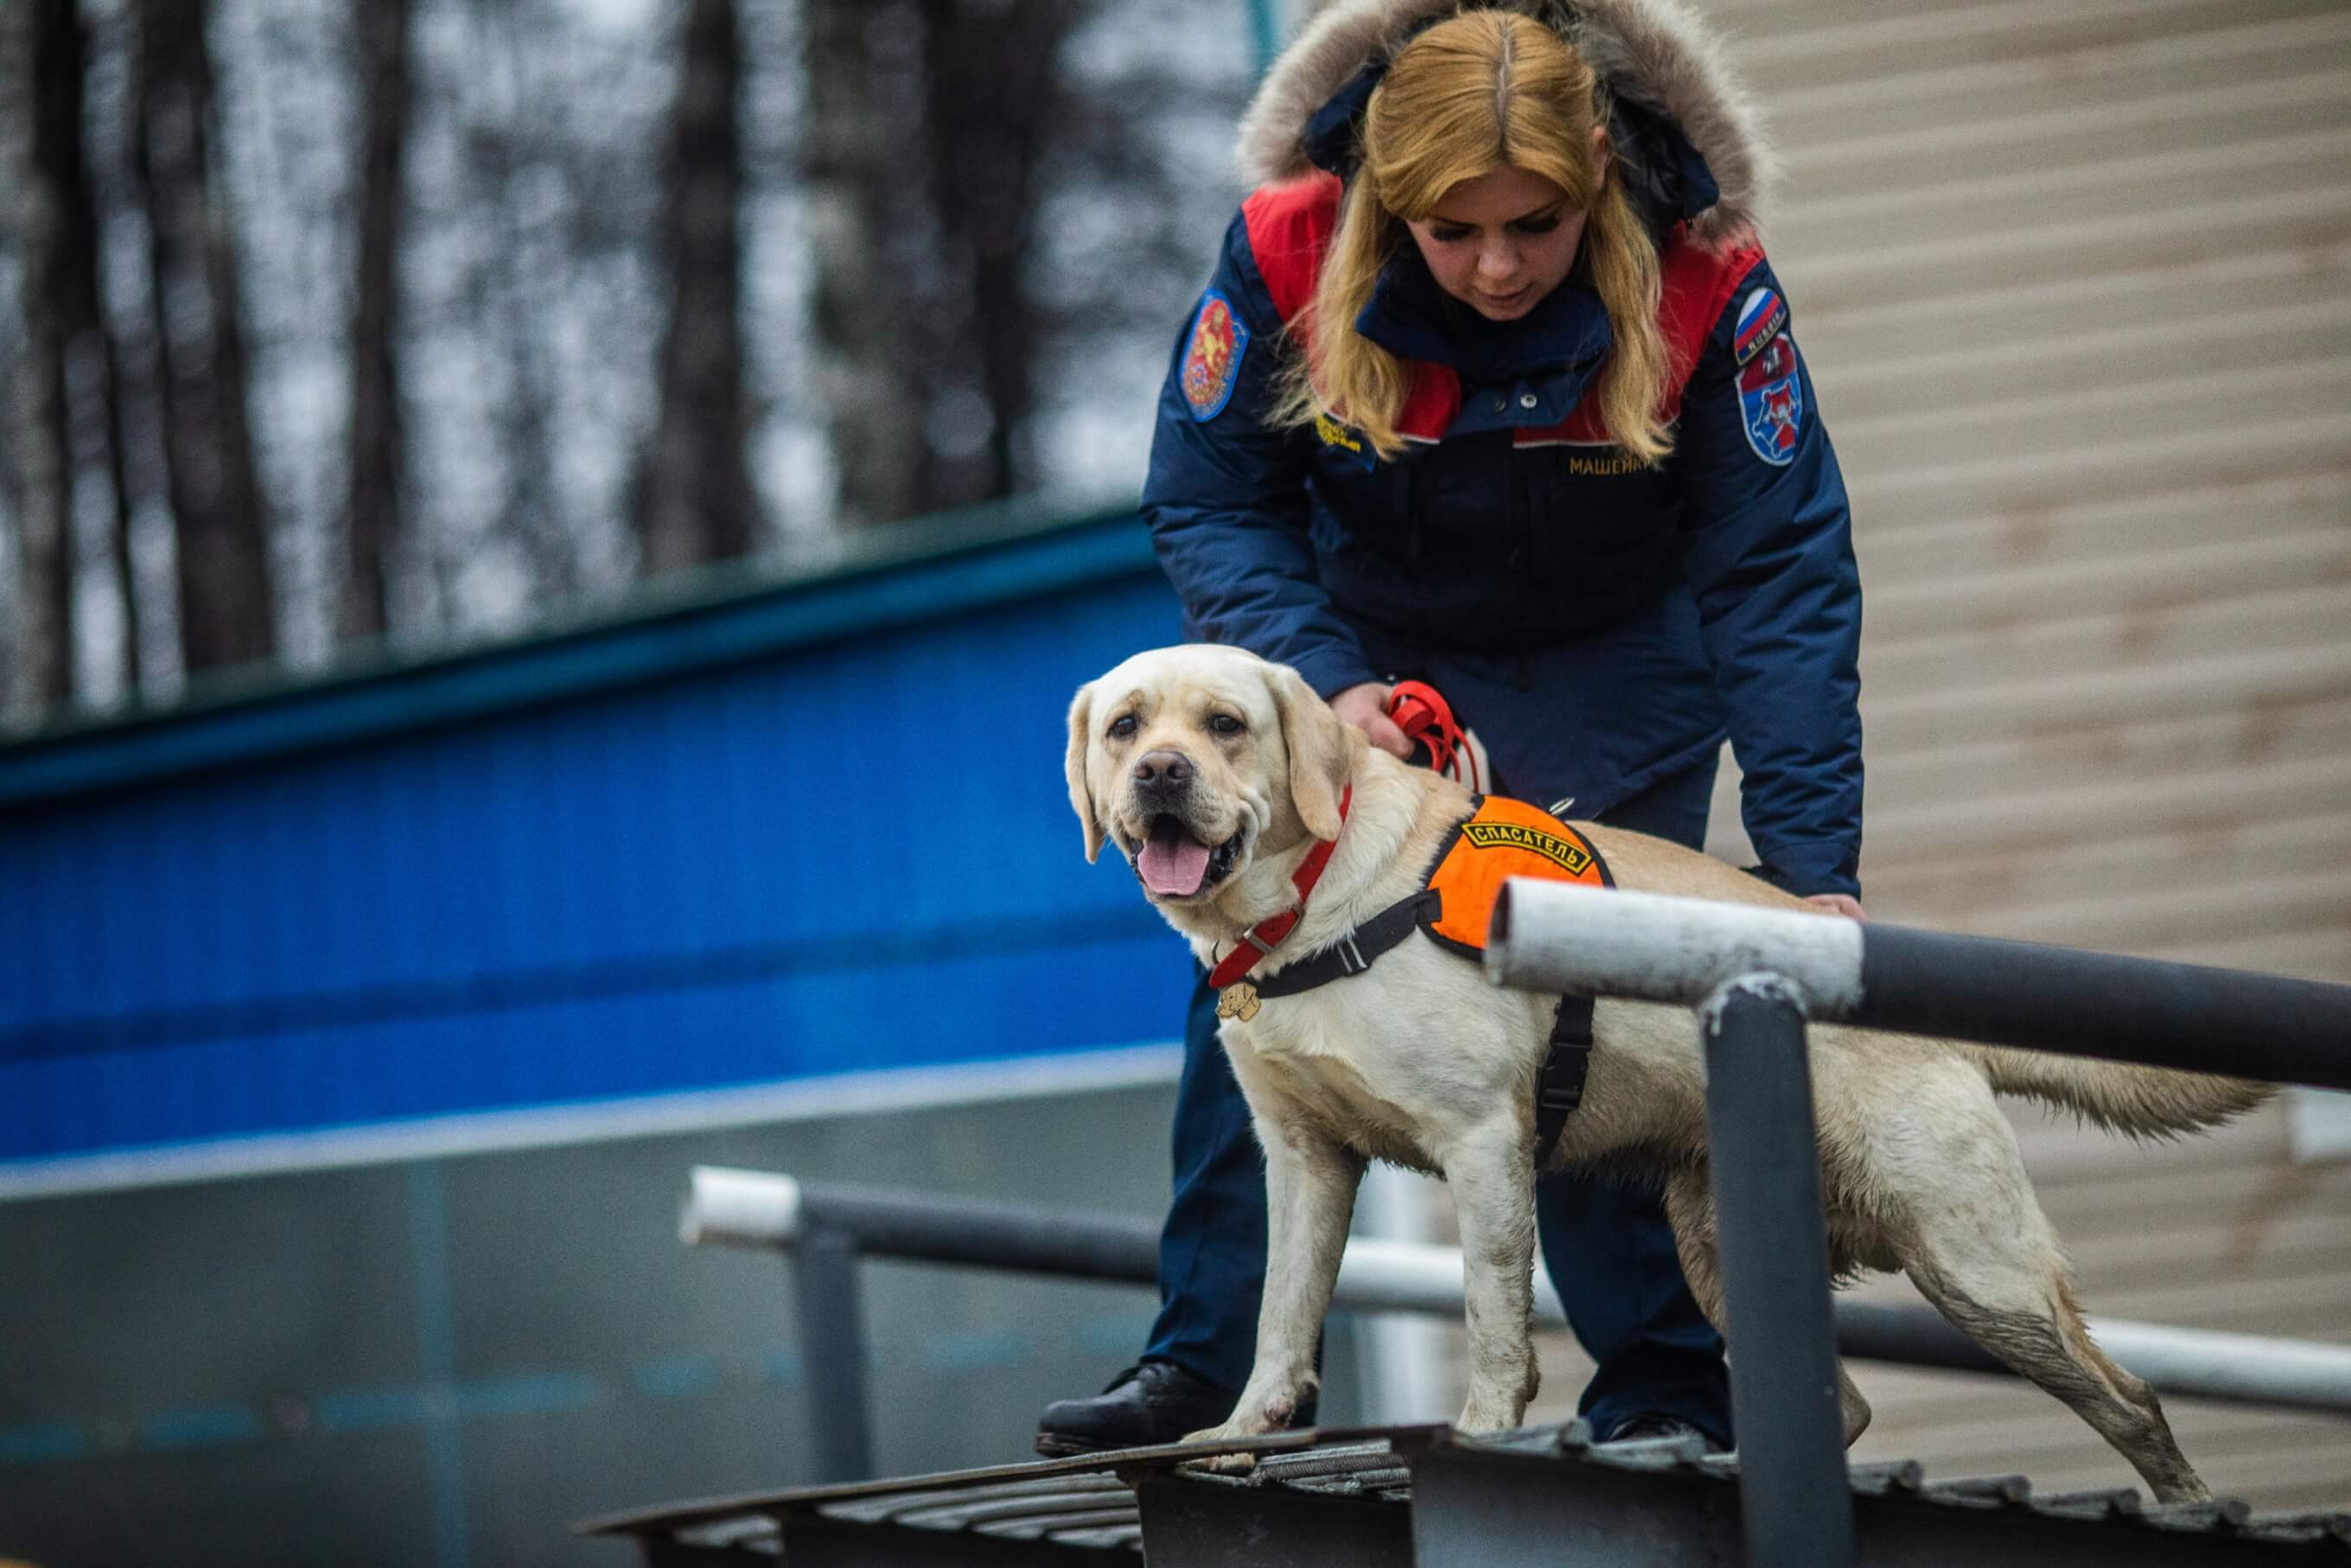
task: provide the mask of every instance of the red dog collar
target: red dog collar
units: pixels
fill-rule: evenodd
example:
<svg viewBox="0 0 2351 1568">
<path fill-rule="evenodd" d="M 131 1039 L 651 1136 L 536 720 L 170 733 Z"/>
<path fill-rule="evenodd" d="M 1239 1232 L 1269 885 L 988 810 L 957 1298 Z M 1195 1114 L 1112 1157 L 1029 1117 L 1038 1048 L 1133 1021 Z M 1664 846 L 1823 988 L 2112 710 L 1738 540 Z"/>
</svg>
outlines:
<svg viewBox="0 0 2351 1568">
<path fill-rule="evenodd" d="M 1216 966 L 1209 977 L 1209 985 L 1220 991 L 1245 974 L 1271 951 L 1299 923 L 1306 902 L 1335 848 L 1335 839 L 1317 841 L 1292 874 L 1298 901 L 1294 906 L 1259 923 L 1242 935 L 1233 952 Z M 1343 831 L 1352 800 L 1352 783 L 1348 784 L 1338 807 Z"/>
</svg>

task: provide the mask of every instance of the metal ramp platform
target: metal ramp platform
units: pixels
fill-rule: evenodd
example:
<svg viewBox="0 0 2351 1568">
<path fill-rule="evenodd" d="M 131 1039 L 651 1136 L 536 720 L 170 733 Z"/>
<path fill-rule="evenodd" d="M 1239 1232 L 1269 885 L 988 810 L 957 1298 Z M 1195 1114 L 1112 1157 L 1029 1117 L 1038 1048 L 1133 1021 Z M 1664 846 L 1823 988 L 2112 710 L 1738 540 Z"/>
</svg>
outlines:
<svg viewBox="0 0 2351 1568">
<path fill-rule="evenodd" d="M 1226 1445 L 1175 1445 L 892 1480 L 799 1489 L 645 1510 L 587 1522 L 582 1533 L 636 1538 L 649 1568 L 747 1568 L 782 1562 L 794 1568 L 1111 1568 L 1143 1558 L 1154 1568 L 1678 1568 L 1744 1563 L 1736 1458 L 1705 1455 L 1694 1439 L 1596 1445 L 1581 1422 L 1474 1438 L 1441 1426 L 1293 1433 Z M 1928 1480 L 1915 1461 L 1855 1467 L 1850 1475 L 1860 1564 L 2059 1567 L 2351 1563 L 2351 1513 L 2258 1518 L 2241 1501 L 2156 1506 L 2134 1490 L 2037 1496 L 2022 1475 Z M 1208 1472 L 1198 1460 L 1248 1455 L 1244 1473 Z"/>
</svg>

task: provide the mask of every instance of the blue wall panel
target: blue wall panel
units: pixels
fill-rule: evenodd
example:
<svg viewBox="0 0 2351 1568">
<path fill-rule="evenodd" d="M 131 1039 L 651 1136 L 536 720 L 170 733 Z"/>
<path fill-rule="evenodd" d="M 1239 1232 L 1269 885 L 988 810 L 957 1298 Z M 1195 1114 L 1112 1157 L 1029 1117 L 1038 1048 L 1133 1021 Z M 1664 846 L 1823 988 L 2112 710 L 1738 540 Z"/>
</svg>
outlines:
<svg viewBox="0 0 2351 1568">
<path fill-rule="evenodd" d="M 1075 685 L 1130 652 L 1181 636 L 1173 598 L 1154 573 L 1127 568 L 1083 582 L 709 668 L 86 794 L 37 800 L 0 813 L 0 1160 L 721 1086 L 865 1069 L 1028 1056 L 1172 1037 L 1188 978 L 1180 942 L 1144 907 L 1121 866 L 1086 866 L 1061 776 L 1064 710 Z"/>
</svg>

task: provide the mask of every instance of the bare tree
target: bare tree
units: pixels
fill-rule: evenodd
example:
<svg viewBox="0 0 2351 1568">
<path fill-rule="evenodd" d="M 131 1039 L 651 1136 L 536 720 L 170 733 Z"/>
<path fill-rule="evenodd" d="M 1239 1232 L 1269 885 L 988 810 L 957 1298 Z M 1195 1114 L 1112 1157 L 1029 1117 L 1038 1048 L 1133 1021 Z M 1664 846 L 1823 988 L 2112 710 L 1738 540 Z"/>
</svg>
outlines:
<svg viewBox="0 0 2351 1568">
<path fill-rule="evenodd" d="M 133 162 L 148 212 L 167 490 L 177 529 L 181 641 L 186 671 L 268 657 L 276 646 L 267 519 L 256 474 L 246 401 L 247 368 L 236 293 L 237 275 L 231 227 L 214 186 L 212 153 L 214 81 L 202 0 L 136 0 L 138 52 Z"/>
<path fill-rule="evenodd" d="M 132 505 L 123 414 L 123 370 L 102 295 L 99 202 L 85 141 L 90 38 L 72 0 L 43 0 L 55 16 L 44 64 L 38 68 L 42 105 L 37 155 L 58 195 L 59 238 L 50 287 L 64 347 L 68 435 L 78 512 L 83 497 L 104 507 L 109 552 L 123 610 L 118 666 L 122 688 L 134 691 L 141 680 L 139 595 L 131 549 Z"/>
<path fill-rule="evenodd" d="M 410 5 L 407 0 L 357 0 L 354 8 L 365 114 L 358 211 L 357 260 L 350 332 L 351 422 L 345 527 L 348 557 L 339 629 L 342 636 L 381 635 L 389 628 L 387 557 L 400 530 L 402 444 L 396 343 L 397 270 L 403 209 L 406 136 L 410 110 Z"/>
<path fill-rule="evenodd" d="M 496 416 L 504 476 L 497 532 L 518 549 L 539 592 L 566 598 L 580 587 L 582 552 L 578 520 L 567 515 L 558 478 L 559 387 L 553 346 L 582 256 L 593 246 L 573 215 L 585 202 L 574 188 L 580 166 L 610 163 L 609 148 L 582 149 L 560 118 L 569 44 L 531 0 L 473 0 L 472 14 L 486 49 L 503 60 L 504 92 L 493 95 L 467 132 L 476 184 L 468 200 L 485 213 L 498 240 L 494 254 L 478 259 L 471 285 L 471 308 L 500 347 L 507 375 Z M 570 221 L 550 221 L 549 205 Z M 559 194 L 553 204 L 545 199 L 550 185 Z"/>
<path fill-rule="evenodd" d="M 806 21 L 809 92 L 804 179 L 806 208 L 816 273 L 811 306 L 814 389 L 827 411 L 841 521 L 853 526 L 907 516 L 920 509 L 916 482 L 921 428 L 913 370 L 898 333 L 899 300 L 892 294 L 889 269 L 905 265 L 920 209 L 909 211 L 904 191 L 920 173 L 920 144 L 905 135 L 919 111 L 919 77 L 914 69 L 921 19 L 912 0 L 871 5 L 852 0 L 808 0 Z M 912 172 L 899 165 L 910 154 L 917 161 Z"/>
<path fill-rule="evenodd" d="M 1011 6 L 972 0 L 897 0 L 877 6 L 847 0 L 810 0 L 808 27 L 810 86 L 809 204 L 817 269 L 814 311 L 820 392 L 829 405 L 844 517 L 852 523 L 900 517 L 1007 495 L 1026 479 L 1018 441 L 1034 400 L 1032 382 L 1043 326 L 1022 280 L 1031 256 L 1038 169 L 1063 110 L 1055 65 L 1060 45 L 1080 16 L 1080 0 L 1037 0 Z"/>
<path fill-rule="evenodd" d="M 68 193 L 60 189 L 54 141 L 57 98 L 66 89 L 50 80 L 64 47 L 59 32 L 78 38 L 70 0 L 40 0 L 0 9 L 0 132 L 5 150 L 0 189 L 13 190 L 10 214 L 21 270 L 21 348 L 7 423 L 15 451 L 21 590 L 13 705 L 32 711 L 68 699 L 73 685 L 72 465 L 68 421 L 64 325 L 57 304 L 59 273 L 69 269 L 64 213 Z M 69 90 L 79 94 L 78 72 Z"/>
<path fill-rule="evenodd" d="M 970 4 L 970 0 L 929 0 L 926 9 L 926 118 L 935 208 L 949 288 L 962 294 L 969 308 L 916 319 L 935 329 L 961 317 L 950 338 L 923 347 L 920 362 L 950 368 L 929 387 L 925 461 L 928 506 L 952 506 L 1008 495 L 1027 478 L 1017 441 L 1034 406 L 1033 374 L 1048 320 L 1023 281 L 1030 258 L 1040 161 L 1068 118 L 1057 67 L 1061 45 L 1083 9 L 1080 0 L 1028 0 L 1016 6 Z"/>
<path fill-rule="evenodd" d="M 659 357 L 660 410 L 638 479 L 634 512 L 641 547 L 641 570 L 647 573 L 748 553 L 757 531 L 757 506 L 745 450 L 751 423 L 745 390 L 737 214 L 742 193 L 742 156 L 737 120 L 741 64 L 735 0 L 691 0 L 685 24 L 667 169 L 664 239 L 672 284 L 671 312 Z"/>
</svg>

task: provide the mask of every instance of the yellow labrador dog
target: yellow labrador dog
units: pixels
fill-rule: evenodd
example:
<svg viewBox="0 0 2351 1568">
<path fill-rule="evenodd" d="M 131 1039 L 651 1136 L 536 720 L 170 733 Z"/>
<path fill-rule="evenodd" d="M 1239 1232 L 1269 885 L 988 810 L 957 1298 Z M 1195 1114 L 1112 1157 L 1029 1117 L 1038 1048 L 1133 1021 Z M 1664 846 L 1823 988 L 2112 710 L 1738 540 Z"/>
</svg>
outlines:
<svg viewBox="0 0 2351 1568">
<path fill-rule="evenodd" d="M 1374 1157 L 1444 1176 L 1457 1198 L 1465 1260 L 1470 1375 L 1459 1427 L 1478 1432 L 1516 1427 L 1538 1385 L 1531 1338 L 1535 1088 L 1556 998 L 1489 987 L 1475 966 L 1425 938 L 1408 937 L 1359 973 L 1226 1019 L 1221 1035 L 1268 1159 L 1269 1263 L 1253 1371 L 1218 1439 L 1282 1428 L 1314 1383 L 1313 1356 L 1365 1161 Z M 1903 1270 L 1958 1328 L 2074 1409 L 2122 1453 L 2165 1501 L 2210 1495 L 2174 1442 L 2153 1390 L 2107 1358 L 2086 1333 L 2057 1239 L 2038 1205 L 1994 1092 L 2035 1095 L 2127 1134 L 2164 1134 L 2210 1125 L 2260 1102 L 2266 1088 L 2232 1080 L 1821 1025 L 1809 1032 L 1833 1268 Z M 1246 930 L 1297 904 L 1291 875 L 1318 841 L 1335 841 L 1298 924 L 1251 972 L 1259 980 L 1339 942 L 1372 915 L 1411 895 L 1473 799 L 1458 784 L 1372 748 L 1290 669 L 1230 647 L 1191 645 L 1140 653 L 1081 689 L 1070 710 L 1066 777 L 1091 860 L 1107 840 L 1127 857 L 1150 900 L 1212 967 Z M 1717 1328 L 1722 1323 L 1699 1043 L 1687 1010 L 1604 998 L 1596 1003 L 1587 1085 L 1550 1163 L 1630 1167 L 1661 1180 L 1687 1281 Z M 1797 908 L 1798 902 L 1728 865 L 1657 838 L 1578 822 L 1623 887 Z M 1847 1443 L 1868 1423 L 1867 1403 L 1840 1370 Z"/>
</svg>

